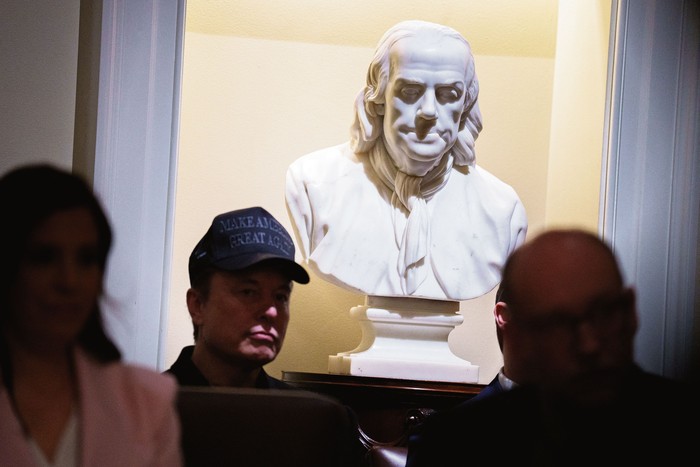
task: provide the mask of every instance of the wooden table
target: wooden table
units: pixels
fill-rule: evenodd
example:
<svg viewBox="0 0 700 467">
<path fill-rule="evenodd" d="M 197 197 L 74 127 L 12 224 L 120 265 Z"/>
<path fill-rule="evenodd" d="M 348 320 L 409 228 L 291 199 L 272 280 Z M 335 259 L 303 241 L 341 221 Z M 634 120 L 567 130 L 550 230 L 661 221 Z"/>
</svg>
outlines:
<svg viewBox="0 0 700 467">
<path fill-rule="evenodd" d="M 484 385 L 461 383 L 409 380 L 332 374 L 323 374 L 282 371 L 282 379 L 289 384 L 304 389 L 331 396 L 353 409 L 358 416 L 360 439 L 367 448 L 377 445 L 405 446 L 411 429 L 433 411 L 448 408 L 468 399 L 480 392 Z"/>
</svg>

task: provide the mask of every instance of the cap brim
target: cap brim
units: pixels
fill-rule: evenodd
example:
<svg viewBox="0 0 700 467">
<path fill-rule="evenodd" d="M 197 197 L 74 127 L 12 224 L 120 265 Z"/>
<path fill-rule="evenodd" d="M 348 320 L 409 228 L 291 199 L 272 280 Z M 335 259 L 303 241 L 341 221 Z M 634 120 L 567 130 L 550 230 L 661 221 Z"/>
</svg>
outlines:
<svg viewBox="0 0 700 467">
<path fill-rule="evenodd" d="M 238 271 L 263 262 L 273 263 L 277 267 L 287 276 L 292 280 L 301 284 L 306 284 L 310 282 L 310 277 L 307 272 L 302 266 L 295 262 L 286 258 L 267 253 L 255 253 L 226 258 L 213 263 L 212 266 L 222 269 L 232 271 Z"/>
</svg>

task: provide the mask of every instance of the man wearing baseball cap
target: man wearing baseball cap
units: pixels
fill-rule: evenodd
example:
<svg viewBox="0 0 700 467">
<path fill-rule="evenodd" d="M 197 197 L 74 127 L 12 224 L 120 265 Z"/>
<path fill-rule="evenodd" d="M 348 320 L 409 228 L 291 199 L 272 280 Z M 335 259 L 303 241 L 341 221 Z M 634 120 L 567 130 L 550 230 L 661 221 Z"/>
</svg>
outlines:
<svg viewBox="0 0 700 467">
<path fill-rule="evenodd" d="M 182 386 L 220 386 L 269 388 L 278 389 L 291 387 L 265 373 L 263 366 L 276 358 L 282 346 L 289 320 L 289 303 L 293 282 L 304 284 L 309 282 L 309 276 L 303 267 L 295 262 L 295 248 L 291 237 L 284 227 L 268 212 L 260 207 L 251 207 L 221 214 L 215 217 L 210 227 L 195 247 L 189 258 L 190 287 L 186 295 L 187 304 L 194 328 L 194 345 L 184 347 L 177 360 L 166 372 L 174 375 Z"/>
</svg>

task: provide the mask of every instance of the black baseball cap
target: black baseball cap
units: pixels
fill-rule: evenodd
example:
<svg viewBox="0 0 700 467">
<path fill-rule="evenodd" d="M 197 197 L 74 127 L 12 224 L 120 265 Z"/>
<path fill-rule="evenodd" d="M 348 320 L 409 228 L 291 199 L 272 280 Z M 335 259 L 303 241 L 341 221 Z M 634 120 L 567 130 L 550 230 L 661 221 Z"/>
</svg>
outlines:
<svg viewBox="0 0 700 467">
<path fill-rule="evenodd" d="M 210 227 L 191 253 L 189 260 L 189 268 L 190 284 L 207 266 L 230 271 L 238 271 L 263 261 L 273 260 L 290 279 L 303 285 L 310 281 L 309 275 L 303 267 L 295 262 L 295 248 L 291 237 L 285 228 L 267 211 L 261 207 L 252 207 L 219 214 L 214 218 Z"/>
</svg>

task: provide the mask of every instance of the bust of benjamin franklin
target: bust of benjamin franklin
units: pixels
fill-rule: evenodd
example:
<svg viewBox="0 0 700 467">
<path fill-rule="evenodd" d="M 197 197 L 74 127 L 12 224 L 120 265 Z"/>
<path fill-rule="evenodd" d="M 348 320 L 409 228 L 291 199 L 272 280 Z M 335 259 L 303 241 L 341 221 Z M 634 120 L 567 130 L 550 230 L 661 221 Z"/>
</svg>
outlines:
<svg viewBox="0 0 700 467">
<path fill-rule="evenodd" d="M 479 87 L 471 49 L 465 38 L 451 27 L 422 21 L 404 21 L 391 28 L 381 37 L 368 70 L 366 84 L 357 97 L 350 141 L 302 156 L 289 166 L 286 181 L 286 203 L 300 250 L 308 267 L 321 278 L 351 291 L 378 296 L 427 298 L 441 300 L 468 300 L 489 292 L 500 280 L 500 270 L 508 255 L 526 239 L 527 219 L 524 207 L 514 189 L 475 163 L 474 143 L 483 126 L 478 104 Z"/>
</svg>

